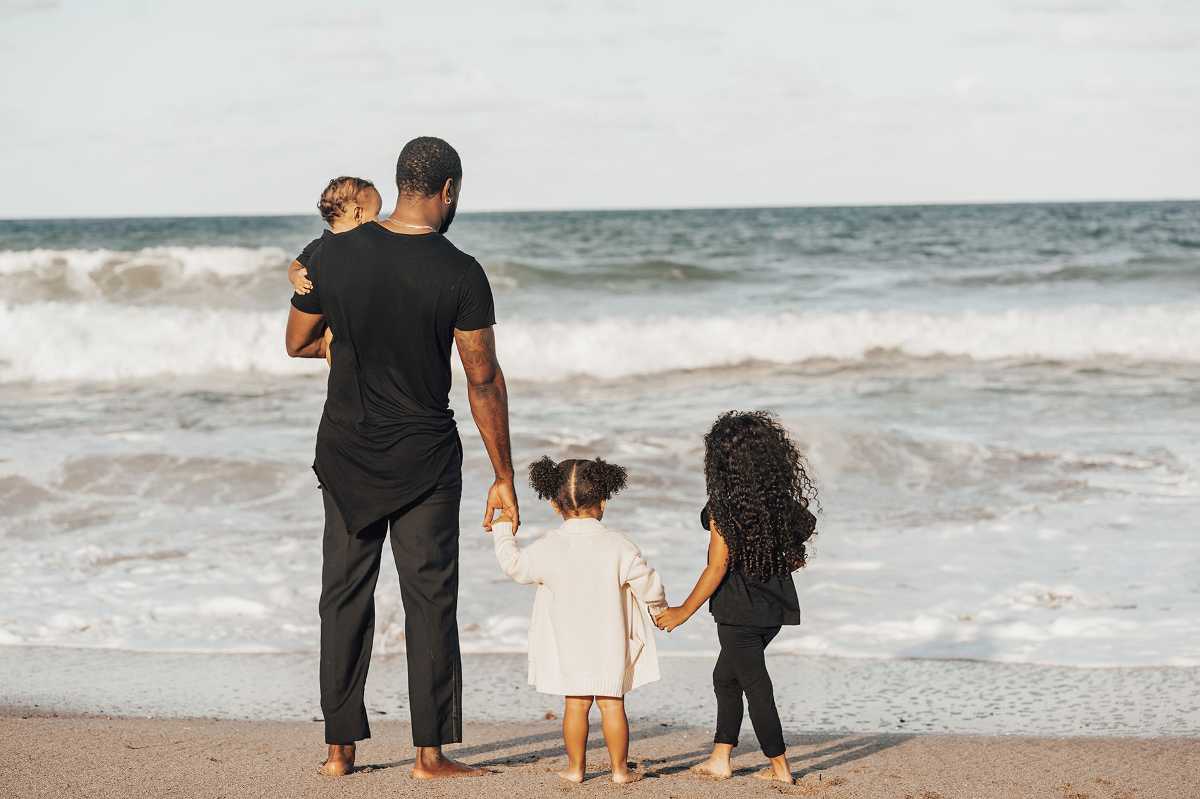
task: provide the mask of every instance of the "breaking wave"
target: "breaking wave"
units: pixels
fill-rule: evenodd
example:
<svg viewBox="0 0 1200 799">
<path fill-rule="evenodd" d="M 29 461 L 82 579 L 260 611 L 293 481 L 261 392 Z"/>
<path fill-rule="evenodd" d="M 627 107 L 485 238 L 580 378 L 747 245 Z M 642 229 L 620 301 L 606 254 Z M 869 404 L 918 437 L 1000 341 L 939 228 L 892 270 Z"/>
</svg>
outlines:
<svg viewBox="0 0 1200 799">
<path fill-rule="evenodd" d="M 589 321 L 504 321 L 497 332 L 502 363 L 511 379 L 560 380 L 575 376 L 611 379 L 675 371 L 724 368 L 753 363 L 791 364 L 817 360 L 854 362 L 885 354 L 901 358 L 955 357 L 983 361 L 1005 360 L 1074 362 L 1113 359 L 1153 362 L 1200 363 L 1200 305 L 1184 304 L 1119 307 L 1075 306 L 1057 309 L 945 314 L 899 311 L 868 311 L 711 317 L 601 318 Z M 0 307 L 0 322 L 7 334 L 0 338 L 0 382 L 81 380 L 98 381 L 231 371 L 289 374 L 313 371 L 318 364 L 287 359 L 282 348 L 285 312 L 90 303 L 40 302 Z"/>
</svg>

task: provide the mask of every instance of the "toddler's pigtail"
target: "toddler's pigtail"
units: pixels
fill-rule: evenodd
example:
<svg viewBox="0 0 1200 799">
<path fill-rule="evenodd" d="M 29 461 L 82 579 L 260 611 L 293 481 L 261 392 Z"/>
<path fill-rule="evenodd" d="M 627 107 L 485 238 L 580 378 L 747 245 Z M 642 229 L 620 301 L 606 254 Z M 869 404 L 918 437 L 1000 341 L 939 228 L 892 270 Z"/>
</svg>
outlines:
<svg viewBox="0 0 1200 799">
<path fill-rule="evenodd" d="M 604 499 L 608 499 L 625 487 L 627 483 L 627 472 L 625 468 L 615 464 L 611 464 L 597 457 L 593 464 L 592 474 Z"/>
<path fill-rule="evenodd" d="M 546 455 L 529 465 L 529 479 L 530 485 L 538 495 L 539 499 L 548 500 L 556 500 L 564 481 L 565 476 L 557 464 Z"/>
</svg>

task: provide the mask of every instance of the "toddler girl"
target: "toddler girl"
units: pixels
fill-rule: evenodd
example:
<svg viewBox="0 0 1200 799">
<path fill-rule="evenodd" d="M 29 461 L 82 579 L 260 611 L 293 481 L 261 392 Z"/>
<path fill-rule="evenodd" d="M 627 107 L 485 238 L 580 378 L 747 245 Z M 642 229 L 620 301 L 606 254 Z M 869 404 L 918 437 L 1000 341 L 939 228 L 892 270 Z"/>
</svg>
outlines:
<svg viewBox="0 0 1200 799">
<path fill-rule="evenodd" d="M 793 779 L 763 651 L 784 625 L 800 624 L 800 609 L 791 573 L 806 564 L 806 542 L 815 532 L 816 519 L 808 509 L 816 494 L 802 457 L 782 426 L 765 412 L 729 412 L 719 417 L 705 438 L 705 476 L 709 502 L 701 513 L 701 525 L 709 531 L 708 564 L 684 604 L 664 611 L 656 619 L 657 626 L 669 632 L 689 619 L 707 599 L 715 621 L 721 649 L 712 678 L 718 706 L 713 754 L 693 770 L 708 777 L 725 778 L 732 776 L 731 753 L 737 744 L 743 717 L 743 693 L 748 704 L 752 726 L 771 767 L 756 776 L 792 784 Z"/>
<path fill-rule="evenodd" d="M 608 499 L 626 485 L 626 470 L 602 460 L 565 460 L 557 464 L 545 456 L 530 466 L 530 483 L 540 498 L 547 500 L 564 521 L 561 527 L 525 548 L 519 548 L 509 525 L 494 524 L 494 549 L 502 570 L 519 583 L 537 584 L 529 635 L 529 682 L 540 692 L 565 696 L 563 731 L 569 766 L 558 776 L 575 783 L 584 781 L 589 713 L 594 700 L 600 707 L 603 732 L 612 763 L 612 780 L 617 783 L 635 782 L 642 776 L 628 768 L 628 724 L 622 696 L 630 690 L 659 678 L 655 644 L 647 611 L 658 612 L 667 605 L 661 580 L 629 538 L 601 523 Z"/>
</svg>

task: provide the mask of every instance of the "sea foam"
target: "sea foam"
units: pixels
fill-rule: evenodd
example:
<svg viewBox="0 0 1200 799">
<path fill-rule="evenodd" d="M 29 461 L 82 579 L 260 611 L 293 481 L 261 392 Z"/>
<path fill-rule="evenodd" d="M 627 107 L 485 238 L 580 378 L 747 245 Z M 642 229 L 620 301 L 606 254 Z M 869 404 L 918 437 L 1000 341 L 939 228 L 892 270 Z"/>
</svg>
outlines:
<svg viewBox="0 0 1200 799">
<path fill-rule="evenodd" d="M 1121 307 L 1089 306 L 946 314 L 903 311 L 824 312 L 691 318 L 678 316 L 633 319 L 621 317 L 535 323 L 518 319 L 502 323 L 496 330 L 501 361 L 510 379 L 557 381 L 576 376 L 611 379 L 675 371 L 732 367 L 750 363 L 792 364 L 815 360 L 858 361 L 882 354 L 911 358 L 956 357 L 980 361 L 1003 360 L 1075 362 L 1114 358 L 1150 362 L 1200 363 L 1200 304 L 1163 304 Z M 318 364 L 287 359 L 283 346 L 284 312 L 85 303 L 45 302 L 0 307 L 0 323 L 8 334 L 0 339 L 0 382 L 101 381 L 232 371 L 293 374 L 315 371 Z"/>
</svg>

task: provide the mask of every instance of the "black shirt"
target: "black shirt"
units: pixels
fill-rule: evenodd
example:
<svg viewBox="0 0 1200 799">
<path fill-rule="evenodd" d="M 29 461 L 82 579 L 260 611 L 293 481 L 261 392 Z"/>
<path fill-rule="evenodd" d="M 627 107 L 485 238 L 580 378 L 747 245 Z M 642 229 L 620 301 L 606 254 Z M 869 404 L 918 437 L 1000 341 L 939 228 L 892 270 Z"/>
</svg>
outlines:
<svg viewBox="0 0 1200 799">
<path fill-rule="evenodd" d="M 786 625 L 797 625 L 801 623 L 801 615 L 795 586 L 791 575 L 777 575 L 761 580 L 744 574 L 735 567 L 728 570 L 722 582 L 710 598 L 709 609 L 716 622 L 729 625 L 771 627 Z M 700 520 L 702 528 L 709 530 L 709 514 L 707 505 L 701 511 Z"/>
<path fill-rule="evenodd" d="M 454 329 L 475 330 L 495 324 L 493 298 L 486 275 L 476 259 L 458 250 L 440 234 L 410 235 L 394 233 L 373 221 L 341 234 L 327 236 L 310 256 L 307 273 L 315 288 L 308 295 L 292 295 L 292 305 L 302 312 L 323 315 L 333 332 L 332 358 L 326 403 L 317 436 L 314 471 L 335 502 L 352 534 L 409 503 L 431 489 L 453 458 L 461 459 L 461 447 L 448 398 L 451 382 L 450 354 Z"/>
<path fill-rule="evenodd" d="M 312 256 L 317 249 L 326 239 L 335 235 L 330 229 L 325 229 L 321 235 L 307 244 L 296 257 L 295 260 L 307 267 Z"/>
</svg>

